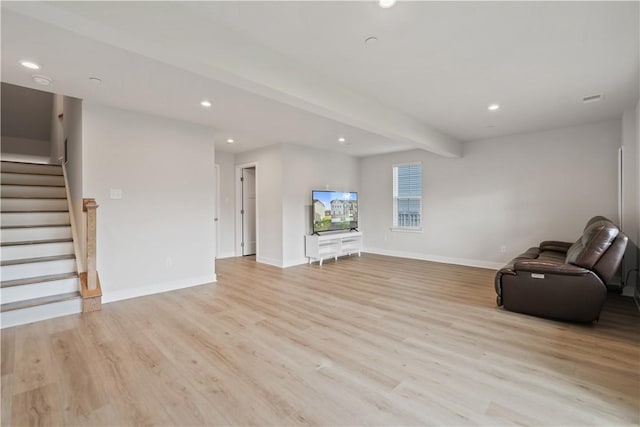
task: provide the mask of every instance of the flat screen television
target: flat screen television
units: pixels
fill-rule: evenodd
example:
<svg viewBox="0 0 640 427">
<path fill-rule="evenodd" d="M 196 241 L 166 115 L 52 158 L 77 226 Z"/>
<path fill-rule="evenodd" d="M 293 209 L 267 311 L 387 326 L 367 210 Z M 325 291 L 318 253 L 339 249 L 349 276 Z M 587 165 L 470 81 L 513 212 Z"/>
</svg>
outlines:
<svg viewBox="0 0 640 427">
<path fill-rule="evenodd" d="M 313 232 L 317 233 L 330 231 L 349 230 L 356 230 L 358 226 L 358 197 L 357 192 L 344 192 L 332 191 L 312 190 L 313 224 Z"/>
</svg>

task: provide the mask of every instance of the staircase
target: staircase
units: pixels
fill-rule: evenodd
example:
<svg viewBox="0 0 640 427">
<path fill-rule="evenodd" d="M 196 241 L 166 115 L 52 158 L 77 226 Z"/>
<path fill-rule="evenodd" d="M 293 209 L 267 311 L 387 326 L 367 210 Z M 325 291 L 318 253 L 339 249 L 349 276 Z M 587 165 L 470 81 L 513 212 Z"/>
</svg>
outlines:
<svg viewBox="0 0 640 427">
<path fill-rule="evenodd" d="M 65 183 L 61 166 L 55 165 L 1 161 L 0 248 L 0 321 L 3 328 L 70 314 L 82 312 L 82 302 L 65 187 Z"/>
</svg>

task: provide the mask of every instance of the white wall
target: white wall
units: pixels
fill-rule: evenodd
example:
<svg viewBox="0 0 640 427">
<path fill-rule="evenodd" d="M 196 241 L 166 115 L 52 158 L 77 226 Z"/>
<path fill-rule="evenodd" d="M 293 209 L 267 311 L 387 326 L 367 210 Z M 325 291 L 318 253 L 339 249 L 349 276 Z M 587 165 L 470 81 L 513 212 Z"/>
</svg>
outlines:
<svg viewBox="0 0 640 427">
<path fill-rule="evenodd" d="M 621 121 L 614 120 L 589 125 L 466 143 L 464 157 L 459 159 L 444 159 L 420 150 L 372 157 L 362 160 L 360 213 L 366 251 L 401 256 L 497 268 L 522 251 L 547 239 L 575 241 L 589 218 L 594 215 L 604 215 L 615 220 L 617 216 L 617 151 L 621 141 Z M 392 164 L 419 160 L 423 162 L 424 233 L 391 232 L 392 212 Z M 506 245 L 506 253 L 499 251 L 502 245 Z"/>
<path fill-rule="evenodd" d="M 65 140 L 64 129 L 64 96 L 59 94 L 53 94 L 52 101 L 52 106 L 53 106 L 51 114 L 50 131 L 50 157 L 49 162 L 53 164 L 59 164 L 61 163 L 59 159 L 64 156 L 64 138 Z M 60 115 L 63 116 L 61 119 Z"/>
<path fill-rule="evenodd" d="M 235 155 L 235 165 L 256 163 L 256 181 L 258 204 L 257 215 L 258 248 L 257 261 L 276 266 L 285 267 L 306 263 L 304 243 L 304 236 L 311 232 L 311 189 L 327 189 L 359 191 L 359 161 L 355 158 L 334 152 L 319 150 L 295 144 L 278 144 L 263 149 L 242 153 Z"/>
<path fill-rule="evenodd" d="M 220 203 L 218 212 L 219 216 L 218 227 L 218 249 L 217 258 L 225 258 L 235 256 L 235 191 L 235 154 L 216 150 L 216 162 L 219 166 L 220 176 L 220 190 L 219 199 Z"/>
<path fill-rule="evenodd" d="M 50 141 L 51 118 L 53 103 L 53 96 L 51 93 L 20 86 L 4 83 L 0 83 L 2 95 L 0 100 L 1 112 L 1 132 L 2 136 L 6 136 L 22 138 L 33 140 Z"/>
<path fill-rule="evenodd" d="M 3 160 L 42 163 L 49 163 L 51 148 L 50 138 L 53 101 L 53 95 L 50 93 L 5 83 L 1 83 L 2 92 L 0 113 L 1 119 L 1 137 L 0 146 Z"/>
<path fill-rule="evenodd" d="M 637 187 L 640 192 L 640 99 L 639 99 L 635 109 L 636 125 L 636 157 L 637 159 L 635 167 L 636 169 Z M 635 241 L 638 246 L 640 246 L 640 194 L 637 197 L 637 203 L 636 216 L 638 221 L 637 226 L 637 233 Z M 639 292 L 637 295 L 640 299 L 640 291 L 638 284 L 640 272 L 636 272 L 636 288 Z M 640 248 L 636 254 L 636 265 L 640 267 Z M 636 300 L 639 304 L 640 300 Z"/>
<path fill-rule="evenodd" d="M 235 164 L 240 165 L 256 163 L 257 228 L 257 261 L 271 265 L 282 266 L 283 224 L 283 164 L 282 145 L 278 144 L 264 148 L 236 154 L 235 159 Z"/>
<path fill-rule="evenodd" d="M 638 185 L 638 169 L 637 165 L 638 157 L 638 147 L 636 115 L 635 109 L 625 111 L 622 120 L 622 136 L 623 158 L 622 173 L 622 210 L 621 214 L 622 222 L 622 229 L 630 238 L 622 265 L 622 271 L 623 279 L 627 277 L 628 272 L 638 268 L 638 232 L 639 218 L 638 201 L 640 189 Z M 628 295 L 632 295 L 638 276 L 633 273 L 629 275 L 629 279 L 623 292 Z"/>
<path fill-rule="evenodd" d="M 637 156 L 636 169 L 637 187 L 640 191 L 640 98 L 635 108 L 636 120 L 636 148 L 637 146 L 636 155 Z M 637 198 L 637 209 L 636 211 L 638 223 L 637 224 L 638 228 L 637 239 L 638 244 L 640 245 L 640 194 Z M 639 255 L 640 258 L 640 252 Z"/>
<path fill-rule="evenodd" d="M 341 191 L 359 191 L 359 161 L 354 157 L 330 151 L 320 150 L 293 144 L 284 144 L 283 149 L 283 162 L 285 173 L 283 192 L 283 267 L 306 263 L 304 236 L 312 232 L 311 220 L 311 191 L 315 189 L 327 189 Z"/>
<path fill-rule="evenodd" d="M 1 147 L 2 159 L 9 161 L 18 161 L 40 163 L 49 163 L 50 153 L 50 142 L 47 140 L 42 140 L 8 136 L 2 135 L 0 143 Z"/>
<path fill-rule="evenodd" d="M 54 110 L 59 108 L 64 117 L 60 122 L 62 129 L 55 130 L 61 134 L 61 140 L 67 139 L 68 158 L 65 167 L 71 206 L 70 217 L 73 222 L 76 234 L 74 242 L 76 245 L 77 259 L 79 271 L 86 271 L 85 261 L 86 255 L 86 238 L 82 206 L 83 192 L 82 145 L 82 100 L 65 96 L 60 99 L 61 103 L 54 104 Z M 56 148 L 61 150 L 54 153 L 56 159 L 64 154 L 64 142 Z M 53 121 L 59 121 L 55 117 Z"/>
<path fill-rule="evenodd" d="M 105 302 L 211 282 L 215 281 L 214 251 L 215 179 L 214 145 L 211 130 L 204 127 L 160 117 L 113 108 L 85 102 L 83 110 L 83 196 L 96 198 L 98 205 L 98 266 Z M 110 189 L 122 189 L 123 198 L 119 200 L 110 200 Z"/>
</svg>

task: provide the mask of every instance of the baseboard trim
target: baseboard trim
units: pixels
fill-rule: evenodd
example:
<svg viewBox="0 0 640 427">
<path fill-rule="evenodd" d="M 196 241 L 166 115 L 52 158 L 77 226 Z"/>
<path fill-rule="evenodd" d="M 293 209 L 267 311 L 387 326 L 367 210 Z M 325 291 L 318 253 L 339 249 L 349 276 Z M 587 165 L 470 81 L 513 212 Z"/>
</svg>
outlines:
<svg viewBox="0 0 640 427">
<path fill-rule="evenodd" d="M 281 260 L 265 257 L 260 256 L 256 256 L 256 262 L 257 262 L 277 267 L 281 268 L 284 266 L 283 265 Z"/>
<path fill-rule="evenodd" d="M 161 293 L 200 285 L 213 283 L 217 281 L 216 273 L 211 275 L 201 276 L 188 279 L 189 280 L 181 280 L 166 282 L 160 284 L 134 288 L 126 289 L 110 292 L 103 287 L 102 303 L 105 304 L 122 300 Z"/>
<path fill-rule="evenodd" d="M 504 266 L 504 263 L 500 263 L 487 261 L 461 258 L 446 257 L 420 253 L 397 251 L 378 248 L 364 248 L 361 252 L 389 256 L 422 260 L 448 264 L 463 265 L 465 266 L 498 270 Z M 257 257 L 255 261 L 265 264 L 281 268 L 286 268 L 309 263 L 307 258 L 287 261 L 282 261 L 270 258 L 262 257 Z"/>
<path fill-rule="evenodd" d="M 236 256 L 235 252 L 226 252 L 228 253 L 221 254 L 216 256 L 216 259 L 220 259 L 231 258 L 236 257 Z"/>
<path fill-rule="evenodd" d="M 377 248 L 363 248 L 362 252 L 388 256 L 399 257 L 404 258 L 421 260 L 449 264 L 461 265 L 465 266 L 498 270 L 504 266 L 504 263 L 499 263 L 487 261 L 461 258 L 446 257 L 421 253 L 399 251 Z"/>
<path fill-rule="evenodd" d="M 302 258 L 295 260 L 285 261 L 282 266 L 283 268 L 287 268 L 305 264 L 308 264 L 308 258 L 304 257 L 306 258 Z"/>
</svg>

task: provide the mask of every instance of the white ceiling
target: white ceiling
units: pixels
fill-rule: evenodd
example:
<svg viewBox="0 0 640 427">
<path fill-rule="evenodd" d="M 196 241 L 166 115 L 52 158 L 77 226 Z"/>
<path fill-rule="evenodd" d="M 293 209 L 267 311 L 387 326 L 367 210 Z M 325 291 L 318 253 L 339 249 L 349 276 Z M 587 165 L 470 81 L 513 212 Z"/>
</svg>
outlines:
<svg viewBox="0 0 640 427">
<path fill-rule="evenodd" d="M 45 67 L 39 72 L 55 79 L 49 90 L 89 100 L 212 126 L 219 149 L 241 151 L 278 142 L 294 142 L 361 156 L 420 147 L 447 156 L 461 155 L 460 142 L 616 118 L 638 101 L 640 43 L 638 2 L 400 2 L 391 9 L 380 9 L 375 2 L 23 2 L 2 2 L 2 81 L 42 89 L 31 81 L 31 74 L 18 65 L 20 58 L 35 59 Z M 602 103 L 582 104 L 582 96 L 604 92 Z M 503 106 L 497 113 L 488 113 L 486 106 L 495 101 Z M 198 103 L 207 97 L 215 106 L 204 111 Z M 89 84 L 88 76 L 102 77 L 102 85 Z M 379 37 L 375 46 L 363 44 L 368 36 Z M 336 143 L 339 136 L 347 137 L 348 146 Z M 238 141 L 232 146 L 224 142 L 229 136 Z"/>
</svg>

